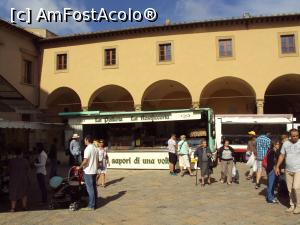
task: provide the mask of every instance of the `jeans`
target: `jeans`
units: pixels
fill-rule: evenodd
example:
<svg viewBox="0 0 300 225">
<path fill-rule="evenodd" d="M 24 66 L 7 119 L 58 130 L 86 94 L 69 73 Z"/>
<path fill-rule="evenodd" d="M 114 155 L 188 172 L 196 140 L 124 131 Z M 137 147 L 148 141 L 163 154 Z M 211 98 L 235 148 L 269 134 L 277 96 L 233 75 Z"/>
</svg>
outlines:
<svg viewBox="0 0 300 225">
<path fill-rule="evenodd" d="M 89 196 L 89 200 L 88 207 L 91 208 L 96 209 L 97 205 L 97 199 L 98 195 L 97 193 L 96 178 L 96 174 L 85 174 L 84 172 L 84 178 L 87 190 Z"/>
<path fill-rule="evenodd" d="M 268 183 L 266 197 L 267 201 L 269 202 L 273 201 L 274 197 L 274 187 L 277 185 L 278 181 L 278 175 L 277 177 L 274 171 L 275 170 L 272 170 L 268 175 Z"/>
<path fill-rule="evenodd" d="M 37 175 L 37 179 L 38 183 L 41 193 L 42 198 L 42 202 L 45 203 L 47 202 L 47 190 L 45 182 L 45 177 L 47 177 L 43 174 L 39 173 L 35 174 Z"/>
</svg>

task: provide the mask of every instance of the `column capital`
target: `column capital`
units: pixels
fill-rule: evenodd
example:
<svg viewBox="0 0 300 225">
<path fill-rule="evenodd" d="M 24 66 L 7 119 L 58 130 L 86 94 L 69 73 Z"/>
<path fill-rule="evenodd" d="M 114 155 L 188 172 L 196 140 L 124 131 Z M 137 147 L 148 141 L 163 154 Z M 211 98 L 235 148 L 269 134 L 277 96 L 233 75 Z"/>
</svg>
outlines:
<svg viewBox="0 0 300 225">
<path fill-rule="evenodd" d="M 264 114 L 264 99 L 256 99 L 256 102 L 257 114 Z"/>
<path fill-rule="evenodd" d="M 197 102 L 192 102 L 192 108 L 195 109 L 199 109 L 199 101 L 195 101 Z"/>
<path fill-rule="evenodd" d="M 82 106 L 82 111 L 88 111 L 88 106 Z"/>
<path fill-rule="evenodd" d="M 136 104 L 134 105 L 135 111 L 141 111 L 141 107 L 142 109 L 141 104 Z"/>
</svg>

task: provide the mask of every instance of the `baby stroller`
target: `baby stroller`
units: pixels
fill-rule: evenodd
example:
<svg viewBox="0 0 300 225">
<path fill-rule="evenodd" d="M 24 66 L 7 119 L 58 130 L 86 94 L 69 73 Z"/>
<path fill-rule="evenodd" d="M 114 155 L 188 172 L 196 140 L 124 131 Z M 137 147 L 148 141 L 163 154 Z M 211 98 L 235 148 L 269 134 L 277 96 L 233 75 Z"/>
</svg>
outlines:
<svg viewBox="0 0 300 225">
<path fill-rule="evenodd" d="M 67 178 L 63 178 L 58 176 L 52 177 L 49 182 L 50 183 L 50 187 L 53 189 L 54 193 L 51 200 L 49 205 L 49 209 L 53 209 L 62 207 L 69 206 L 69 209 L 73 211 L 78 210 L 80 207 L 80 202 L 82 197 L 87 195 L 86 187 L 83 178 L 83 172 L 82 170 L 78 170 L 76 166 L 72 166 L 69 171 Z"/>
</svg>

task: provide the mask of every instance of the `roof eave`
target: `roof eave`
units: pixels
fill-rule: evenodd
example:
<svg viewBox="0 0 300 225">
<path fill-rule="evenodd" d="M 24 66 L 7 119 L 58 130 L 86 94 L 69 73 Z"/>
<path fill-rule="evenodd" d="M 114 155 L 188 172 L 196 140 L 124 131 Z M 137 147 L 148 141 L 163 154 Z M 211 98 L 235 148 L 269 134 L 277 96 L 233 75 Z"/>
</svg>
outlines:
<svg viewBox="0 0 300 225">
<path fill-rule="evenodd" d="M 40 40 L 43 39 L 42 37 L 38 36 L 37 35 L 33 33 L 28 31 L 21 27 L 10 23 L 7 21 L 0 18 L 0 26 L 1 24 L 10 29 L 21 33 L 36 40 Z"/>
<path fill-rule="evenodd" d="M 167 25 L 152 26 L 146 27 L 131 28 L 119 30 L 102 31 L 98 32 L 81 34 L 77 34 L 65 36 L 61 36 L 43 39 L 38 42 L 43 43 L 48 43 L 68 41 L 72 40 L 91 39 L 116 36 L 136 34 L 149 33 L 165 31 L 169 31 L 190 28 L 204 27 L 223 26 L 242 24 L 250 24 L 266 22 L 274 22 L 291 21 L 300 20 L 300 13 L 296 14 L 292 14 L 271 16 L 263 16 L 243 18 L 237 18 L 214 20 L 202 21 L 198 21 L 192 22 Z"/>
</svg>

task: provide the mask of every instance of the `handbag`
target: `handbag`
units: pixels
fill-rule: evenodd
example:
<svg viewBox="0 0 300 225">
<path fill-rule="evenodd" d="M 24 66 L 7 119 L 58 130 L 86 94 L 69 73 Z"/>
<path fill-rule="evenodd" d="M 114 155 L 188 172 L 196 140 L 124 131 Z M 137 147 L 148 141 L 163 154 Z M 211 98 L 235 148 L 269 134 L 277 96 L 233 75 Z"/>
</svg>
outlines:
<svg viewBox="0 0 300 225">
<path fill-rule="evenodd" d="M 267 166 L 268 156 L 269 155 L 271 150 L 268 150 L 262 161 L 262 165 L 266 170 Z"/>
<path fill-rule="evenodd" d="M 215 159 L 211 157 L 210 159 L 211 163 L 210 163 L 212 168 L 213 168 L 217 167 L 218 163 L 217 157 L 216 159 Z"/>
<path fill-rule="evenodd" d="M 208 160 L 210 161 L 208 161 L 209 167 L 213 168 L 217 167 L 218 163 L 217 152 L 216 150 L 215 152 L 211 153 L 211 155 Z"/>
</svg>

